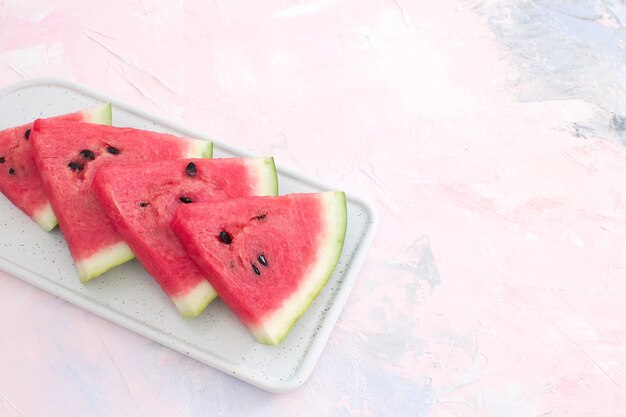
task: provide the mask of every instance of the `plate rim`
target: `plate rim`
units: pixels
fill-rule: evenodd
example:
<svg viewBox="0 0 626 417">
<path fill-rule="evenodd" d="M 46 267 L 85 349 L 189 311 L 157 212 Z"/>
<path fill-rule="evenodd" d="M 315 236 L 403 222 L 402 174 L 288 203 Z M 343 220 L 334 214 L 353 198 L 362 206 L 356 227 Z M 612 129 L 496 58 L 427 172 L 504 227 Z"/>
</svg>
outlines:
<svg viewBox="0 0 626 417">
<path fill-rule="evenodd" d="M 15 277 L 109 321 L 209 366 L 252 385 L 270 392 L 279 393 L 289 392 L 303 385 L 308 379 L 317 363 L 351 291 L 371 246 L 379 223 L 379 212 L 370 200 L 355 193 L 345 191 L 346 200 L 362 206 L 370 220 L 352 258 L 349 271 L 345 274 L 332 303 L 322 319 L 319 329 L 310 344 L 296 370 L 289 378 L 282 380 L 268 379 L 262 380 L 245 371 L 233 371 L 226 361 L 204 350 L 173 340 L 168 343 L 161 334 L 150 326 L 124 315 L 113 308 L 104 306 L 77 295 L 72 291 L 48 279 L 41 280 L 42 276 L 8 260 L 0 257 L 0 268 Z M 190 137 L 212 141 L 215 146 L 240 156 L 255 156 L 250 151 L 214 138 L 194 128 L 189 127 L 142 109 L 125 101 L 110 96 L 79 83 L 60 78 L 48 77 L 40 77 L 14 83 L 0 89 L 0 99 L 23 89 L 38 86 L 56 86 L 69 89 L 103 102 L 110 102 L 112 106 L 134 114 Z M 309 175 L 300 173 L 296 170 L 283 164 L 276 164 L 277 172 L 305 182 L 314 187 L 329 190 L 340 189 Z"/>
</svg>

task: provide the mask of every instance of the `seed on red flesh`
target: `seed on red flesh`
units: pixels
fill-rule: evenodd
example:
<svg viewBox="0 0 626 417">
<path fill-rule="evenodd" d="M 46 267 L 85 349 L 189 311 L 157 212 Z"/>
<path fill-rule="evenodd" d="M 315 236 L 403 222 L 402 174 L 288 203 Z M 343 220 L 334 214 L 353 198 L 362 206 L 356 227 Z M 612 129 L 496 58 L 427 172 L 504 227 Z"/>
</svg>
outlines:
<svg viewBox="0 0 626 417">
<path fill-rule="evenodd" d="M 73 171 L 79 172 L 83 170 L 84 169 L 84 165 L 74 161 L 71 161 L 68 165 L 69 168 Z"/>
<path fill-rule="evenodd" d="M 228 232 L 224 231 L 221 231 L 219 235 L 219 237 L 220 241 L 226 244 L 230 244 L 232 241 L 232 239 Z"/>
<path fill-rule="evenodd" d="M 94 152 L 90 150 L 86 149 L 80 152 L 80 154 L 83 158 L 91 160 L 94 160 L 96 156 Z"/>
<path fill-rule="evenodd" d="M 186 167 L 186 172 L 187 176 L 191 177 L 195 177 L 195 176 L 197 172 L 197 168 L 195 164 L 196 163 L 190 162 Z"/>
</svg>

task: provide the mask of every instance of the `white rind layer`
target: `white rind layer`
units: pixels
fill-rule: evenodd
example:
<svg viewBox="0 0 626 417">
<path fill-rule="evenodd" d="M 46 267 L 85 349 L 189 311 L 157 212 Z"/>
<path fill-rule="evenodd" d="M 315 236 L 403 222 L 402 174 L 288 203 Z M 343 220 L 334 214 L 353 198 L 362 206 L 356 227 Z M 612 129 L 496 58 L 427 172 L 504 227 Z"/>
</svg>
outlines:
<svg viewBox="0 0 626 417">
<path fill-rule="evenodd" d="M 217 294 L 211 285 L 205 281 L 201 281 L 198 285 L 184 295 L 177 297 L 172 297 L 172 300 L 180 313 L 184 318 L 191 318 L 196 316 L 202 312 L 210 302 L 214 300 L 217 296 Z"/>
<path fill-rule="evenodd" d="M 264 344 L 277 345 L 282 341 L 299 317 L 305 312 L 324 286 L 334 269 L 339 259 L 343 245 L 347 221 L 345 194 L 341 192 L 326 192 L 320 194 L 325 227 L 318 239 L 318 250 L 319 256 L 317 260 L 310 268 L 299 289 L 286 299 L 281 307 L 266 316 L 260 325 L 250 327 L 251 332 L 257 340 Z"/>
<path fill-rule="evenodd" d="M 212 158 L 213 150 L 213 146 L 212 142 L 195 139 L 190 139 L 191 143 L 191 147 L 189 152 L 186 158 Z"/>
<path fill-rule="evenodd" d="M 86 110 L 83 111 L 82 114 L 85 122 L 110 126 L 112 125 L 112 108 L 111 103 L 105 103 L 103 105 Z"/>
<path fill-rule="evenodd" d="M 260 158 L 248 158 L 244 159 L 246 165 L 249 171 L 256 181 L 256 184 L 252 195 L 259 196 L 276 196 L 278 193 L 278 183 L 276 169 L 273 157 L 262 157 Z"/>
<path fill-rule="evenodd" d="M 33 219 L 46 231 L 48 232 L 55 228 L 58 223 L 57 219 L 55 215 L 49 202 L 44 205 L 44 207 L 39 210 L 33 215 Z"/>
<path fill-rule="evenodd" d="M 120 242 L 100 251 L 96 254 L 75 263 L 79 272 L 81 282 L 84 283 L 100 275 L 109 270 L 134 258 L 135 256 L 129 246 L 124 242 Z"/>
</svg>

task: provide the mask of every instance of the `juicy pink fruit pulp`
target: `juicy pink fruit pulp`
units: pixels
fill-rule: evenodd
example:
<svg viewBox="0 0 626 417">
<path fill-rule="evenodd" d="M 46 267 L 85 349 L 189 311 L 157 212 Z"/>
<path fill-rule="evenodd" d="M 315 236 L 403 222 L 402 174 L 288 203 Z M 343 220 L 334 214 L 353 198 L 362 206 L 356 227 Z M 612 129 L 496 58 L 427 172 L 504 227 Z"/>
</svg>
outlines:
<svg viewBox="0 0 626 417">
<path fill-rule="evenodd" d="M 187 199 L 195 204 L 199 202 L 220 201 L 232 198 L 254 195 L 259 179 L 251 166 L 246 164 L 246 159 L 192 159 L 153 163 L 103 167 L 96 175 L 92 185 L 93 191 L 119 232 L 145 268 L 170 297 L 182 296 L 206 278 L 189 257 L 173 233 L 170 224 L 177 207 L 186 204 L 180 199 Z M 195 167 L 195 173 L 192 177 L 186 172 L 190 162 Z"/>
<path fill-rule="evenodd" d="M 48 204 L 48 199 L 44 192 L 39 172 L 35 165 L 30 139 L 26 132 L 32 131 L 33 123 L 29 123 L 24 125 L 0 131 L 0 162 L 0 183 L 0 191 L 15 205 L 31 218 L 35 216 L 39 210 Z M 52 118 L 57 120 L 82 121 L 86 118 L 82 112 L 77 112 Z"/>
<path fill-rule="evenodd" d="M 126 164 L 145 161 L 156 161 L 182 158 L 188 155 L 192 146 L 189 140 L 170 135 L 128 128 L 111 127 L 99 125 L 61 121 L 37 120 L 34 125 L 31 135 L 35 161 L 42 175 L 43 184 L 73 257 L 77 261 L 89 257 L 110 246 L 122 242 L 122 238 L 115 229 L 92 192 L 91 183 L 96 170 L 100 167 L 112 164 Z M 95 155 L 93 160 L 81 155 L 81 151 L 90 151 Z M 82 168 L 71 169 L 70 163 L 79 164 Z M 128 176 L 129 183 L 137 179 Z"/>
<path fill-rule="evenodd" d="M 172 227 L 190 256 L 208 276 L 209 281 L 223 300 L 248 327 L 260 324 L 265 316 L 279 308 L 285 300 L 298 289 L 319 249 L 319 238 L 323 230 L 321 202 L 317 194 L 293 194 L 280 197 L 253 197 L 228 201 L 221 204 L 201 204 L 179 207 L 174 217 Z M 220 237 L 221 232 L 227 232 L 233 241 L 227 244 Z M 260 256 L 264 256 L 265 266 L 260 260 Z"/>
</svg>

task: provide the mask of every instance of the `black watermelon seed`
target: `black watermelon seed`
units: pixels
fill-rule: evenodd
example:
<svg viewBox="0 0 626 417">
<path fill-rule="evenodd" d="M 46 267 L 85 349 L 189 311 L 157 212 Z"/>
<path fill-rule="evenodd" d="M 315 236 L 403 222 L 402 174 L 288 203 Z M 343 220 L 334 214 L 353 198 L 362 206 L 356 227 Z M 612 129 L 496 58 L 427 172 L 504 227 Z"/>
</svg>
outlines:
<svg viewBox="0 0 626 417">
<path fill-rule="evenodd" d="M 196 164 L 192 162 L 191 162 L 187 165 L 186 170 L 186 174 L 190 177 L 195 177 L 197 170 Z"/>
<path fill-rule="evenodd" d="M 257 258 L 259 261 L 263 266 L 267 266 L 268 264 L 268 263 L 264 255 L 262 254 L 260 254 Z"/>
<path fill-rule="evenodd" d="M 232 239 L 228 232 L 224 231 L 221 231 L 219 235 L 219 240 L 226 244 L 230 244 L 232 241 Z"/>
<path fill-rule="evenodd" d="M 118 155 L 120 152 L 120 150 L 114 147 L 110 146 L 106 148 L 107 152 L 114 155 Z"/>
<path fill-rule="evenodd" d="M 255 273 L 255 274 L 260 276 L 260 274 L 261 274 L 259 269 L 258 268 L 255 264 L 251 264 L 252 268 Z"/>
<path fill-rule="evenodd" d="M 14 168 L 10 168 L 8 172 L 9 172 L 10 175 L 14 175 L 15 173 L 15 172 Z"/>
<path fill-rule="evenodd" d="M 266 214 L 261 214 L 255 217 L 256 220 L 261 220 L 266 218 Z"/>
<path fill-rule="evenodd" d="M 138 204 L 140 205 L 138 206 L 142 207 L 146 207 L 150 204 L 146 202 L 142 202 Z"/>
<path fill-rule="evenodd" d="M 192 203 L 193 202 L 192 199 L 183 196 L 179 198 L 180 201 L 186 204 Z"/>
<path fill-rule="evenodd" d="M 28 141 L 31 131 L 31 129 L 27 129 L 24 134 L 25 137 Z"/>
<path fill-rule="evenodd" d="M 5 157 L 0 157 L 0 164 L 4 163 L 5 161 Z"/>
<path fill-rule="evenodd" d="M 73 161 L 68 164 L 68 166 L 69 168 L 74 171 L 81 171 L 84 169 L 84 165 L 74 161 Z"/>
<path fill-rule="evenodd" d="M 90 150 L 86 149 L 80 152 L 80 154 L 83 158 L 91 160 L 94 160 L 96 156 L 95 153 Z"/>
</svg>

